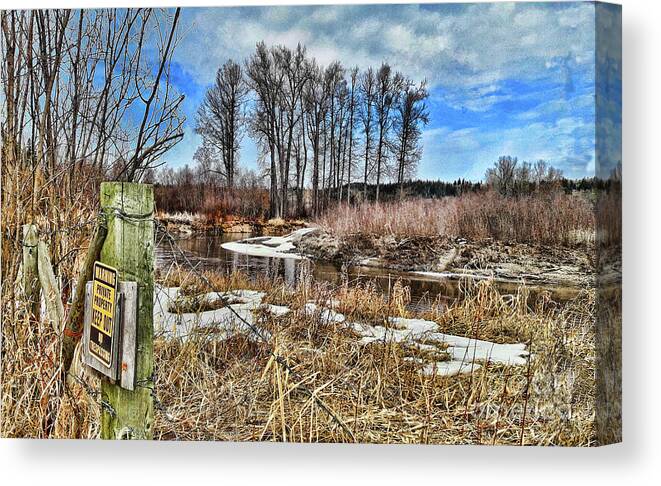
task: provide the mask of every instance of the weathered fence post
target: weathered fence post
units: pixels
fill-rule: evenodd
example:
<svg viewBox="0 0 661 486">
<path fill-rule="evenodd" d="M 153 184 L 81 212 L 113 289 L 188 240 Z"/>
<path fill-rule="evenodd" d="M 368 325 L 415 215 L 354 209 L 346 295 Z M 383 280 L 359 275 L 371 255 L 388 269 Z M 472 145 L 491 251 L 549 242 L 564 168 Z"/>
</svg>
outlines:
<svg viewBox="0 0 661 486">
<path fill-rule="evenodd" d="M 25 299 L 32 315 L 38 320 L 40 317 L 40 308 L 41 304 L 40 297 L 40 286 L 38 272 L 38 243 L 37 226 L 30 224 L 25 224 L 23 227 L 23 260 L 22 264 L 23 280 L 23 288 Z"/>
<path fill-rule="evenodd" d="M 101 208 L 107 220 L 107 235 L 101 251 L 100 262 L 118 269 L 120 280 L 138 282 L 138 308 L 137 312 L 135 390 L 127 390 L 102 379 L 102 398 L 104 402 L 101 435 L 102 439 L 151 439 L 153 434 L 153 400 L 151 392 L 153 387 L 153 270 L 154 261 L 153 190 L 152 185 L 121 182 L 107 182 L 101 184 Z"/>
<path fill-rule="evenodd" d="M 59 286 L 56 280 L 46 244 L 41 239 L 38 243 L 38 272 L 40 285 L 45 299 L 48 316 L 56 332 L 62 332 L 62 328 L 64 321 L 64 308 L 61 297 Z"/>
</svg>

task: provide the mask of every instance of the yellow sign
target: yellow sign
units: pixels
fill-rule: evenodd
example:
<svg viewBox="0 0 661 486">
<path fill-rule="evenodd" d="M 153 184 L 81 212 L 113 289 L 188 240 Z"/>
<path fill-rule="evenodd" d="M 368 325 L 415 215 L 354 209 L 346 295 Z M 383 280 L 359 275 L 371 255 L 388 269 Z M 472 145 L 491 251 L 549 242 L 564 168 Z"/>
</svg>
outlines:
<svg viewBox="0 0 661 486">
<path fill-rule="evenodd" d="M 92 298 L 92 319 L 90 328 L 89 345 L 90 353 L 110 368 L 112 361 L 113 332 L 115 324 L 115 316 L 117 296 L 118 270 L 95 261 L 94 268 Z"/>
</svg>

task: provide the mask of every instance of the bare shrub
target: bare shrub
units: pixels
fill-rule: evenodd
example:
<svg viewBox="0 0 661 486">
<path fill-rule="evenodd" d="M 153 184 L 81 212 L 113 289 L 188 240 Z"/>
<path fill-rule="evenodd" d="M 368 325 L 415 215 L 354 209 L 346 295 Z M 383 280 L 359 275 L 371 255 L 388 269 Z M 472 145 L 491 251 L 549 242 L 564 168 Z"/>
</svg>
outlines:
<svg viewBox="0 0 661 486">
<path fill-rule="evenodd" d="M 491 191 L 481 194 L 468 194 L 457 199 L 447 221 L 448 232 L 453 235 L 477 240 L 491 238 L 506 242 L 570 245 L 576 243 L 576 233 L 582 231 L 594 232 L 594 215 L 592 205 L 586 198 L 579 195 L 569 195 L 562 192 L 540 193 L 512 198 Z"/>
<path fill-rule="evenodd" d="M 524 196 L 514 197 L 503 196 L 493 190 L 479 193 L 470 193 L 457 197 L 437 199 L 419 199 L 377 204 L 365 203 L 354 206 L 340 205 L 332 209 L 317 219 L 316 223 L 324 229 L 340 237 L 357 233 L 376 235 L 390 234 L 401 237 L 414 236 L 440 236 L 457 237 L 479 240 L 490 238 L 506 242 L 569 245 L 580 243 L 578 236 L 584 231 L 591 235 L 594 230 L 594 217 L 592 203 L 583 195 L 570 195 L 563 192 L 539 192 Z"/>
<path fill-rule="evenodd" d="M 316 223 L 325 229 L 338 236 L 344 236 L 357 233 L 376 235 L 392 234 L 397 236 L 418 235 L 432 236 L 446 233 L 445 221 L 451 211 L 454 201 L 448 198 L 434 200 L 430 199 L 420 199 L 383 203 L 375 203 L 367 202 L 352 206 L 342 204 L 330 210 L 317 219 Z"/>
</svg>

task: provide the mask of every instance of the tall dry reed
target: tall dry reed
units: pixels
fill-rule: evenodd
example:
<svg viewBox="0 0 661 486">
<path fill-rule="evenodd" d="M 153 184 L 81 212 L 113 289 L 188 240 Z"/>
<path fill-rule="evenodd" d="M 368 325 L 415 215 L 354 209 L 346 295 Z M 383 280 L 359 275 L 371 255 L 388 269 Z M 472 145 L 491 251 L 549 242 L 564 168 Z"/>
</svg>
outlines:
<svg viewBox="0 0 661 486">
<path fill-rule="evenodd" d="M 40 238 L 46 243 L 67 313 L 72 283 L 78 274 L 97 214 L 96 202 L 98 175 L 92 172 L 78 174 L 79 179 L 72 182 L 64 171 L 56 178 L 46 180 L 38 168 L 34 170 L 12 163 L 3 163 L 2 168 L 2 205 L 1 222 L 2 234 L 1 333 L 0 392 L 1 405 L 0 436 L 45 438 L 52 437 L 95 437 L 98 430 L 98 410 L 95 397 L 82 385 L 76 382 L 66 387 L 62 365 L 62 331 L 54 329 L 42 308 L 41 315 L 32 315 L 23 295 L 21 265 L 23 249 L 22 225 L 29 223 L 37 225 Z"/>
<path fill-rule="evenodd" d="M 594 234 L 594 212 L 591 202 L 584 195 L 568 195 L 563 192 L 541 193 L 516 197 L 504 196 L 492 191 L 438 199 L 418 199 L 384 203 L 364 203 L 352 206 L 340 205 L 330 210 L 315 221 L 321 227 L 340 237 L 358 233 L 373 235 L 391 234 L 399 237 L 416 236 L 437 236 L 460 237 L 475 240 L 490 238 L 506 242 L 570 245 L 585 240 L 585 234 Z"/>
</svg>

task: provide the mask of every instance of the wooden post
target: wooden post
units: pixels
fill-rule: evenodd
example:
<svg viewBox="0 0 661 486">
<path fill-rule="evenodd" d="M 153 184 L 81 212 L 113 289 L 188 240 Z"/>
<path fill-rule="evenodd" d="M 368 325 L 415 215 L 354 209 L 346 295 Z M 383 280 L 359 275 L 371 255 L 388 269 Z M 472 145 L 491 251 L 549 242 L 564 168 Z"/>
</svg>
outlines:
<svg viewBox="0 0 661 486">
<path fill-rule="evenodd" d="M 74 354 L 75 347 L 83 333 L 83 322 L 85 302 L 85 288 L 88 281 L 92 280 L 93 272 L 94 262 L 100 258 L 101 249 L 106 237 L 107 231 L 107 227 L 104 221 L 99 221 L 93 235 L 84 261 L 82 270 L 77 280 L 74 299 L 70 309 L 64 332 L 62 356 L 63 354 L 63 369 L 68 372 L 71 366 Z"/>
<path fill-rule="evenodd" d="M 48 316 L 55 331 L 58 333 L 62 332 L 62 328 L 64 320 L 64 309 L 58 284 L 54 274 L 51 262 L 45 242 L 39 240 L 38 245 L 38 268 L 39 280 L 45 299 Z"/>
<path fill-rule="evenodd" d="M 38 273 L 38 244 L 37 227 L 31 224 L 27 224 L 23 226 L 23 260 L 22 264 L 23 280 L 23 290 L 28 308 L 36 320 L 40 319 L 40 287 Z"/>
<path fill-rule="evenodd" d="M 153 386 L 153 270 L 154 261 L 153 190 L 152 185 L 121 182 L 107 182 L 101 184 L 101 208 L 105 215 L 107 223 L 107 233 L 100 257 L 101 262 L 118 269 L 120 280 L 136 282 L 138 287 L 135 388 L 132 392 L 111 383 L 105 378 L 102 382 L 102 398 L 106 404 L 103 409 L 101 420 L 101 439 L 151 439 L 153 435 L 153 399 L 151 393 Z"/>
</svg>

